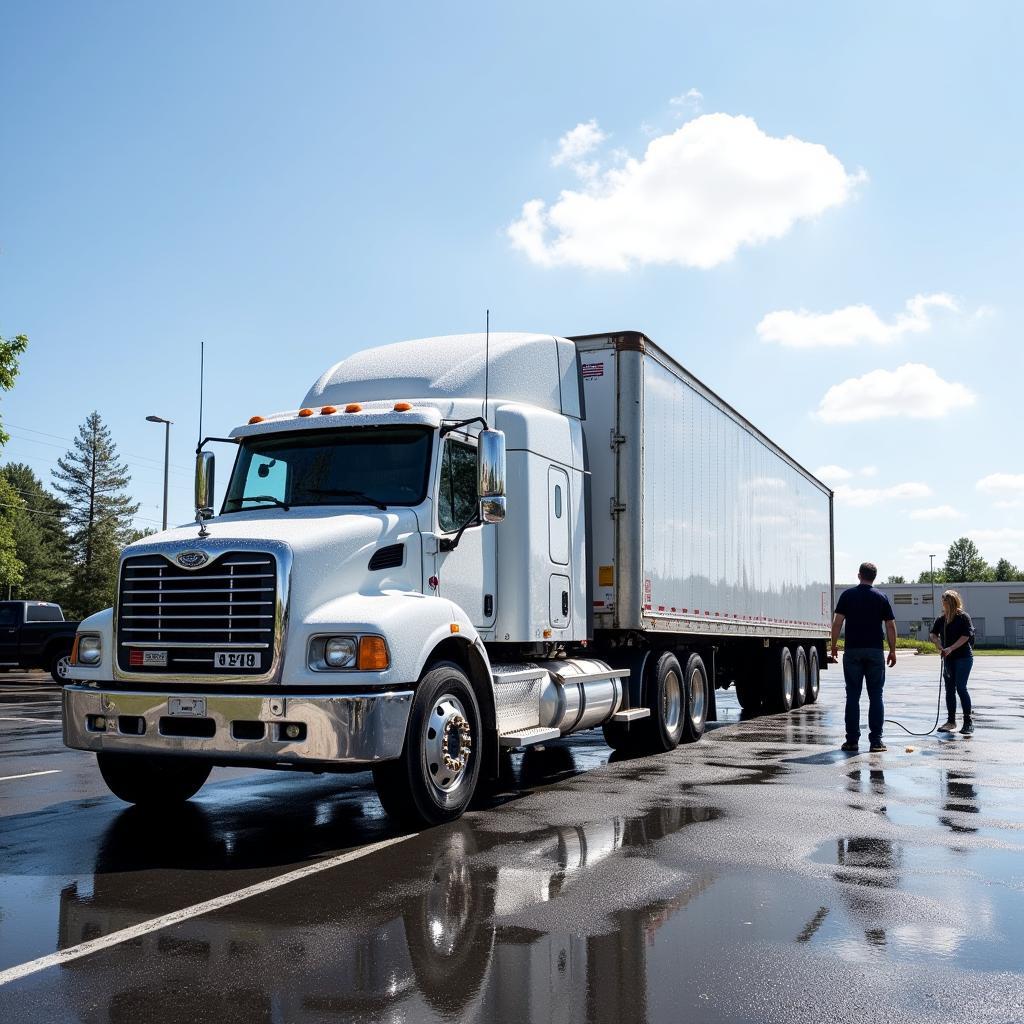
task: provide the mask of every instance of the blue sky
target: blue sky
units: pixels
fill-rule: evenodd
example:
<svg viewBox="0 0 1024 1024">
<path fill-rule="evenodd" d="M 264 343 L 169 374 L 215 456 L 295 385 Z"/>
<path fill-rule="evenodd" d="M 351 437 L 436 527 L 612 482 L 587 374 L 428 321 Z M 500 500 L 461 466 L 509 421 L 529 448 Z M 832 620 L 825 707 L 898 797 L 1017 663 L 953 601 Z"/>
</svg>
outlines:
<svg viewBox="0 0 1024 1024">
<path fill-rule="evenodd" d="M 207 341 L 207 432 L 223 432 L 254 413 L 294 407 L 324 367 L 365 345 L 480 328 L 489 305 L 493 327 L 568 334 L 627 328 L 643 330 L 810 468 L 827 467 L 837 489 L 837 577 L 847 580 L 863 557 L 887 573 L 915 574 L 963 532 L 976 537 L 985 556 L 1024 562 L 1024 464 L 1014 410 L 1021 391 L 1022 252 L 1021 13 L 1017 4 L 527 4 L 180 3 L 52 3 L 1 8 L 0 333 L 31 336 L 20 380 L 0 408 L 13 436 L 3 458 L 28 461 L 44 478 L 87 413 L 98 408 L 131 466 L 143 526 L 160 519 L 162 428 L 144 422 L 150 412 L 173 419 L 171 520 L 191 518 L 191 451 L 196 440 L 198 341 Z M 508 233 L 534 199 L 544 203 L 529 232 Z"/>
</svg>

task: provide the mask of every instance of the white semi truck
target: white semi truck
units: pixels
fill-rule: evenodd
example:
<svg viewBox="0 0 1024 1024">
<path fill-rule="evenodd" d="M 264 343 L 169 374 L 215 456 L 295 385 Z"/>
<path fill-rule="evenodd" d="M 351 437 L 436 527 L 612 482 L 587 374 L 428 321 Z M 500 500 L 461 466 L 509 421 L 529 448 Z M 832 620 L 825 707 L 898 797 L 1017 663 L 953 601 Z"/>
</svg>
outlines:
<svg viewBox="0 0 1024 1024">
<path fill-rule="evenodd" d="M 216 764 L 335 772 L 371 769 L 382 805 L 395 816 L 420 825 L 457 818 L 469 804 L 480 782 L 496 774 L 502 750 L 546 742 L 598 725 L 616 750 L 667 751 L 699 738 L 716 715 L 715 689 L 732 686 L 747 713 L 786 710 L 817 699 L 833 585 L 832 492 L 640 332 L 565 338 L 536 334 L 481 334 L 415 340 L 359 352 L 324 372 L 305 396 L 301 408 L 255 416 L 225 439 L 203 439 L 197 454 L 197 522 L 137 541 L 122 553 L 116 605 L 80 623 L 63 695 L 64 743 L 97 753 L 100 772 L 115 795 L 137 804 L 182 801 L 196 793 Z M 214 456 L 206 445 L 229 441 L 235 462 L 219 514 L 213 514 Z"/>
</svg>

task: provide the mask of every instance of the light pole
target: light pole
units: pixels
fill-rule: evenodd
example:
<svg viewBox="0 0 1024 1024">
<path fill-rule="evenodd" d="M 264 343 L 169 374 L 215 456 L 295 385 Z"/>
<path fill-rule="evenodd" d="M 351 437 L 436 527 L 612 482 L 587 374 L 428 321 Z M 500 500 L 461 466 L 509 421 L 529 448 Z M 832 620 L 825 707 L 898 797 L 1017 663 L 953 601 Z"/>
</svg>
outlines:
<svg viewBox="0 0 1024 1024">
<path fill-rule="evenodd" d="M 930 563 L 930 574 L 929 572 L 931 586 L 932 602 L 932 615 L 935 616 L 936 614 L 934 597 L 935 597 L 934 563 L 934 554 L 929 555 Z"/>
<path fill-rule="evenodd" d="M 165 446 L 164 469 L 163 504 L 163 530 L 167 531 L 168 521 L 168 483 L 169 461 L 169 428 L 173 422 L 158 416 L 150 415 L 145 418 L 150 422 L 165 424 Z"/>
</svg>

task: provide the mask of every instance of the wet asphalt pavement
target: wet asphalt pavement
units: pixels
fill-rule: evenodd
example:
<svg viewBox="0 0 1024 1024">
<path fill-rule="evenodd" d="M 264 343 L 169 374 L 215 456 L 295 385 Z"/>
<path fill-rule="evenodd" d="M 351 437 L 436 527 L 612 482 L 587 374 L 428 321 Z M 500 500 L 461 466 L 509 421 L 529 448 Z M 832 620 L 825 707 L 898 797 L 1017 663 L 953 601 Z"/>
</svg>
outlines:
<svg viewBox="0 0 1024 1024">
<path fill-rule="evenodd" d="M 164 1022 L 421 1021 L 1020 1021 L 1024 1007 L 1024 658 L 977 658 L 971 681 L 978 729 L 974 737 L 912 739 L 887 726 L 888 754 L 842 755 L 842 673 L 824 673 L 820 702 L 787 715 L 741 721 L 731 693 L 719 693 L 720 720 L 699 743 L 660 757 L 615 761 L 596 732 L 509 757 L 501 791 L 455 825 L 400 838 L 383 815 L 366 774 L 336 777 L 220 770 L 184 810 L 163 818 L 142 815 L 107 794 L 90 755 L 61 747 L 57 689 L 41 674 L 0 676 L 0 1021 Z M 907 656 L 888 674 L 887 713 L 922 731 L 934 721 L 938 659 Z M 3 971 L 124 929 L 123 942 L 5 982 Z M 263 883 L 258 893 L 202 914 L 194 905 Z M 306 866 L 316 872 L 275 886 L 273 880 Z M 180 918 L 157 929 L 145 923 L 176 910 Z M 359 856 L 368 845 L 391 836 L 397 841 Z M 315 870 L 349 850 L 356 859 Z"/>
</svg>

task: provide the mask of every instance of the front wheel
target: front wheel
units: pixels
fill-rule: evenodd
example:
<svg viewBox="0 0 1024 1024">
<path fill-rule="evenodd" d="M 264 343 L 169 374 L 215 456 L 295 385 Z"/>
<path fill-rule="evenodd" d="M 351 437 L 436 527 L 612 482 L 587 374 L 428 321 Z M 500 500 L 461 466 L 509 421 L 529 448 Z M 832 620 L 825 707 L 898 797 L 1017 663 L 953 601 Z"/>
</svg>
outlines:
<svg viewBox="0 0 1024 1024">
<path fill-rule="evenodd" d="M 71 663 L 69 650 L 54 655 L 50 664 L 50 672 L 51 676 L 56 683 L 61 684 L 65 683 L 68 679 L 68 675 Z"/>
<path fill-rule="evenodd" d="M 174 757 L 104 752 L 98 752 L 97 759 L 100 772 L 110 791 L 126 802 L 148 807 L 162 807 L 183 803 L 196 794 L 209 777 L 213 766 L 207 762 L 186 757 Z"/>
<path fill-rule="evenodd" d="M 402 753 L 397 760 L 378 765 L 373 770 L 374 783 L 382 805 L 387 813 L 405 824 L 417 827 L 437 825 L 460 817 L 471 801 L 479 778 L 482 732 L 480 712 L 472 686 L 462 669 L 453 663 L 443 662 L 434 666 L 421 678 L 414 695 Z"/>
</svg>

